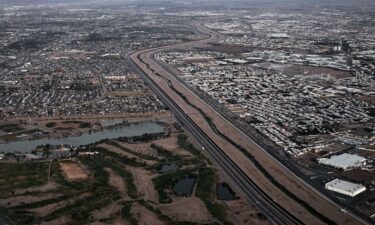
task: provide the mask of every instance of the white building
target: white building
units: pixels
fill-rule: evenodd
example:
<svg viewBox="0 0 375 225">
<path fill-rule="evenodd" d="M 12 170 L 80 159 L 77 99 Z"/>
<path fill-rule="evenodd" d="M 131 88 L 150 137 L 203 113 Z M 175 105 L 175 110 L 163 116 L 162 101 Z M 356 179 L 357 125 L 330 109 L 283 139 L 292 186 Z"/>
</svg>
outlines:
<svg viewBox="0 0 375 225">
<path fill-rule="evenodd" d="M 325 188 L 328 190 L 332 191 L 349 196 L 353 197 L 365 191 L 366 189 L 366 187 L 360 184 L 357 184 L 342 180 L 338 179 L 335 179 L 325 184 Z"/>
<path fill-rule="evenodd" d="M 345 170 L 353 168 L 357 168 L 361 167 L 365 165 L 367 160 L 366 158 L 351 154 L 346 153 L 339 155 L 335 155 L 330 158 L 322 158 L 318 159 L 318 163 L 321 164 L 326 165 Z"/>
</svg>

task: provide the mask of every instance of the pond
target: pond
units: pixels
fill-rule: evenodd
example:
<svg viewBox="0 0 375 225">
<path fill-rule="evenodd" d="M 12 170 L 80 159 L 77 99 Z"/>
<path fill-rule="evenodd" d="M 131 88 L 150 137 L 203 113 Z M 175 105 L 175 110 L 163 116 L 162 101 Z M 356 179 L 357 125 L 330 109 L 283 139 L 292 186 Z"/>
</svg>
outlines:
<svg viewBox="0 0 375 225">
<path fill-rule="evenodd" d="M 158 172 L 164 174 L 162 173 L 167 173 L 176 171 L 179 165 L 177 162 L 168 162 L 163 164 L 162 164 L 161 168 L 158 171 Z"/>
<path fill-rule="evenodd" d="M 0 144 L 0 152 L 20 152 L 24 153 L 26 152 L 30 152 L 38 146 L 47 144 L 54 145 L 69 145 L 76 146 L 85 145 L 97 142 L 104 139 L 113 139 L 121 137 L 129 137 L 138 136 L 146 134 L 150 134 L 159 133 L 164 131 L 164 127 L 154 122 L 144 122 L 142 123 L 132 123 L 127 126 L 117 128 L 109 129 L 104 129 L 100 131 L 89 133 L 85 133 L 80 136 L 68 137 L 57 139 L 58 138 L 49 139 L 27 140 Z"/>
<path fill-rule="evenodd" d="M 175 182 L 173 186 L 173 191 L 176 195 L 181 196 L 191 196 L 192 193 L 196 182 L 197 178 L 196 176 L 190 175 L 191 176 L 187 176 Z"/>
<path fill-rule="evenodd" d="M 220 200 L 232 200 L 236 199 L 236 196 L 234 192 L 228 185 L 229 184 L 223 183 L 221 183 L 216 186 L 217 199 L 218 198 Z"/>
</svg>

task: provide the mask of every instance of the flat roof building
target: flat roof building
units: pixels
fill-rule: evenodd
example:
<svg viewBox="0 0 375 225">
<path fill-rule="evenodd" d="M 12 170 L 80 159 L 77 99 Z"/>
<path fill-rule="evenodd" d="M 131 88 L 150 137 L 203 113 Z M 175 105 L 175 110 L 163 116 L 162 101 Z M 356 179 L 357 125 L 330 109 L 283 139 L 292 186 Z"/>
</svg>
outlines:
<svg viewBox="0 0 375 225">
<path fill-rule="evenodd" d="M 325 188 L 328 190 L 332 191 L 349 196 L 353 197 L 365 191 L 366 189 L 366 187 L 360 184 L 353 183 L 346 181 L 338 179 L 335 179 L 325 184 Z"/>
<path fill-rule="evenodd" d="M 351 154 L 345 153 L 340 155 L 335 155 L 330 158 L 322 158 L 318 159 L 318 163 L 321 164 L 326 165 L 345 170 L 353 168 L 357 168 L 365 165 L 367 160 L 366 158 Z"/>
</svg>

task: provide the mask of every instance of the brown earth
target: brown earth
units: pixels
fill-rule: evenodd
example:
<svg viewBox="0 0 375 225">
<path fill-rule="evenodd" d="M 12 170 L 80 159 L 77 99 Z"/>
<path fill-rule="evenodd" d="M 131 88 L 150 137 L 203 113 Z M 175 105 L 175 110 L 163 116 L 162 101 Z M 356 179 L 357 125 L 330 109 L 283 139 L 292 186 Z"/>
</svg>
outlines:
<svg viewBox="0 0 375 225">
<path fill-rule="evenodd" d="M 103 169 L 109 173 L 109 184 L 113 187 L 114 187 L 123 195 L 127 194 L 126 193 L 126 186 L 124 181 L 116 172 L 109 168 L 107 168 Z"/>
<path fill-rule="evenodd" d="M 103 143 L 98 146 L 105 148 L 110 151 L 116 153 L 120 155 L 125 156 L 132 159 L 135 158 L 137 162 L 146 163 L 148 165 L 152 165 L 157 164 L 157 161 L 151 160 L 146 160 L 139 157 L 128 152 L 122 150 L 112 145 L 104 143 Z M 120 144 L 123 144 L 119 142 L 117 142 Z"/>
<path fill-rule="evenodd" d="M 120 212 L 120 211 L 122 207 L 118 202 L 111 204 L 107 206 L 96 210 L 91 213 L 92 216 L 97 220 L 103 219 L 105 218 L 109 218 L 113 215 Z"/>
<path fill-rule="evenodd" d="M 321 74 L 328 74 L 335 78 L 339 79 L 344 78 L 352 77 L 353 76 L 351 72 L 349 71 L 345 71 L 331 68 L 323 67 L 308 66 L 300 65 L 289 65 L 283 69 L 283 72 L 289 75 L 306 75 L 306 76 L 310 75 Z"/>
<path fill-rule="evenodd" d="M 224 201 L 224 202 L 227 207 L 231 213 L 232 215 L 232 222 L 239 225 L 255 224 L 260 225 L 266 225 L 270 224 L 267 220 L 261 219 L 259 216 L 259 211 L 253 206 L 249 207 L 248 203 L 241 199 L 242 200 Z"/>
<path fill-rule="evenodd" d="M 58 225 L 67 224 L 72 221 L 71 220 L 69 217 L 65 216 L 62 217 L 60 217 L 60 218 L 49 221 L 44 221 L 39 225 Z"/>
<path fill-rule="evenodd" d="M 24 194 L 28 192 L 32 192 L 36 191 L 41 192 L 48 192 L 54 190 L 58 188 L 58 184 L 54 182 L 48 182 L 47 184 L 39 186 L 36 186 L 30 187 L 26 189 L 21 189 L 15 190 L 15 194 L 18 195 Z"/>
<path fill-rule="evenodd" d="M 113 224 L 114 225 L 128 225 L 128 223 L 121 218 L 119 217 L 117 218 L 112 222 Z"/>
<path fill-rule="evenodd" d="M 137 218 L 139 225 L 165 225 L 165 223 L 164 223 L 158 219 L 158 217 L 152 212 L 141 205 L 139 204 L 135 204 L 135 205 L 132 212 L 135 217 Z"/>
<path fill-rule="evenodd" d="M 344 171 L 337 171 L 337 173 L 339 176 L 355 182 L 358 183 L 366 184 L 370 184 L 370 182 L 374 181 L 375 176 L 373 172 L 371 171 L 367 171 L 359 169 L 352 169 L 354 170 Z"/>
<path fill-rule="evenodd" d="M 65 177 L 68 181 L 72 181 L 85 180 L 89 177 L 87 173 L 81 166 L 74 162 L 70 161 L 62 161 L 64 162 L 59 162 L 60 169 L 61 169 Z"/>
<path fill-rule="evenodd" d="M 151 144 L 155 144 L 163 147 L 169 151 L 175 154 L 177 154 L 183 156 L 193 156 L 189 152 L 185 150 L 180 148 L 177 144 L 177 133 L 172 133 L 169 137 L 153 141 L 146 143 L 135 144 L 125 143 L 119 143 L 123 146 L 133 150 L 140 153 L 145 154 L 157 155 L 157 154 L 156 150 L 152 149 L 150 146 Z"/>
<path fill-rule="evenodd" d="M 127 167 L 128 170 L 133 174 L 134 178 L 134 182 L 140 195 L 144 200 L 153 202 L 157 203 L 159 198 L 157 192 L 154 187 L 152 180 L 154 176 L 150 171 L 148 171 L 138 168 L 131 167 Z"/>
<path fill-rule="evenodd" d="M 202 200 L 196 197 L 189 197 L 187 198 L 180 198 L 175 200 L 169 204 L 163 204 L 159 207 L 162 212 L 166 215 L 178 221 L 188 221 L 196 223 L 205 223 L 213 221 L 213 217 L 211 216 Z"/>
<path fill-rule="evenodd" d="M 147 92 L 135 91 L 111 91 L 106 93 L 106 96 L 112 96 L 116 97 L 117 96 L 121 97 L 126 96 L 146 96 L 151 94 Z"/>
<path fill-rule="evenodd" d="M 108 225 L 110 224 L 99 222 L 92 222 L 94 223 L 90 223 L 90 225 Z"/>
<path fill-rule="evenodd" d="M 59 209 L 69 204 L 75 203 L 74 202 L 85 198 L 91 195 L 89 192 L 86 192 L 77 197 L 71 198 L 67 200 L 62 200 L 64 201 L 57 202 L 47 205 L 33 209 L 27 210 L 34 213 L 35 213 L 40 216 L 45 216 L 53 212 L 54 211 Z"/>
<path fill-rule="evenodd" d="M 52 193 L 47 193 L 49 194 L 37 195 L 24 195 L 13 197 L 8 198 L 4 199 L 0 199 L 0 206 L 5 207 L 12 207 L 24 204 L 28 204 L 31 203 L 45 200 L 62 196 L 62 194 Z"/>
<path fill-rule="evenodd" d="M 205 49 L 211 51 L 215 51 L 230 54 L 239 54 L 249 52 L 253 50 L 254 48 L 255 47 L 239 45 L 229 44 L 220 44 L 212 43 L 208 45 L 204 48 Z M 203 48 L 199 48 L 197 49 L 201 49 L 203 50 Z"/>
</svg>

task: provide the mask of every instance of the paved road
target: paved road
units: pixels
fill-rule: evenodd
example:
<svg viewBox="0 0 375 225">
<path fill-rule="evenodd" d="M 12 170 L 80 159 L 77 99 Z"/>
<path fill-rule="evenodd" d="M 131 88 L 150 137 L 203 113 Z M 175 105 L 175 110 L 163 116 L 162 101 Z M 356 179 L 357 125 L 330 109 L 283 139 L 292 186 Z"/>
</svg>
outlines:
<svg viewBox="0 0 375 225">
<path fill-rule="evenodd" d="M 171 98 L 134 62 L 131 60 L 131 64 L 136 71 L 147 81 L 151 88 L 166 105 L 174 112 L 176 117 L 204 148 L 216 162 L 232 179 L 247 197 L 249 201 L 256 205 L 259 210 L 274 224 L 304 224 L 277 204 L 252 181 L 226 154 L 186 113 L 182 110 L 176 102 Z M 218 34 L 212 33 L 199 26 L 200 31 L 204 30 L 205 32 L 210 34 L 210 37 L 204 41 L 206 42 L 220 38 Z M 203 41 L 198 41 L 187 44 L 191 46 L 202 42 Z M 172 47 L 186 47 L 186 44 L 174 46 Z"/>
<path fill-rule="evenodd" d="M 189 48 L 211 42 L 216 42 L 224 37 L 224 36 L 204 27 L 196 24 L 195 27 L 200 32 L 208 35 L 206 39 L 202 40 L 194 41 L 188 43 L 176 44 L 170 46 L 160 47 L 139 51 L 134 53 L 128 58 L 134 68 L 149 84 L 152 89 L 158 96 L 175 114 L 177 118 L 205 149 L 216 162 L 232 179 L 247 197 L 250 202 L 256 204 L 257 208 L 263 212 L 267 216 L 269 220 L 275 224 L 302 224 L 302 222 L 300 221 L 276 203 L 253 182 L 225 153 L 190 117 L 187 113 L 182 110 L 179 106 L 152 78 L 147 75 L 147 72 L 143 71 L 146 68 L 153 70 L 148 64 L 153 61 L 152 57 L 152 53 L 162 50 L 185 48 Z M 296 178 L 306 184 L 306 183 L 298 177 Z M 318 192 L 317 193 L 325 198 L 327 198 Z M 148 63 L 142 62 L 143 60 L 147 61 Z M 154 70 L 154 75 L 158 75 L 157 74 Z M 341 206 L 335 204 L 338 208 Z M 328 199 L 331 203 L 334 203 Z M 364 223 L 363 219 L 361 222 Z"/>
</svg>

